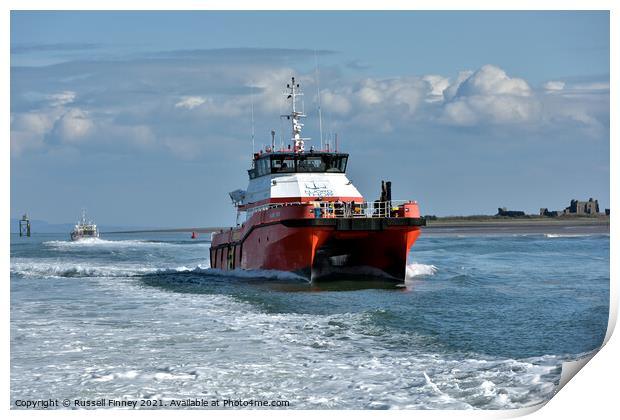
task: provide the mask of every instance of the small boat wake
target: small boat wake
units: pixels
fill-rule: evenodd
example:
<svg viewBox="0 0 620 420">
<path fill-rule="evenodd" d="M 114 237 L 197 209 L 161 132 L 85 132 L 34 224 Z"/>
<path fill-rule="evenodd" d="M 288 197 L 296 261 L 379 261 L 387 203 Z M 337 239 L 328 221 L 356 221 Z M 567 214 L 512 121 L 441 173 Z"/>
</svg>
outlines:
<svg viewBox="0 0 620 420">
<path fill-rule="evenodd" d="M 104 248 L 134 248 L 153 247 L 157 248 L 187 246 L 199 246 L 208 247 L 210 243 L 207 241 L 180 241 L 174 242 L 146 240 L 107 240 L 99 238 L 85 238 L 75 241 L 64 241 L 56 240 L 43 242 L 43 245 L 47 247 L 60 250 L 65 249 Z"/>
<path fill-rule="evenodd" d="M 605 236 L 609 237 L 609 234 L 602 234 L 598 233 L 594 234 L 590 233 L 579 233 L 563 234 L 547 233 L 543 235 L 545 236 L 543 237 L 551 239 L 556 238 L 581 238 L 590 237 L 601 236 Z"/>
</svg>

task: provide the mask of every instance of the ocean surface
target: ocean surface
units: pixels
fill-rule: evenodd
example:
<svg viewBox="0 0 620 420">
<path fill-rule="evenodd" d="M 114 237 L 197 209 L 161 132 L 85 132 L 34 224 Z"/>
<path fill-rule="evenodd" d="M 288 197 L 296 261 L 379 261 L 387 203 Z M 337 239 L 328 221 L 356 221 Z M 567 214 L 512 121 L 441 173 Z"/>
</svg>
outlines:
<svg viewBox="0 0 620 420">
<path fill-rule="evenodd" d="M 437 235 L 423 233 L 411 252 L 407 280 L 399 286 L 369 281 L 312 284 L 283 272 L 222 272 L 210 269 L 207 236 L 192 241 L 187 234 L 104 235 L 98 240 L 68 243 L 67 235 L 36 235 L 29 239 L 11 235 L 10 283 L 11 287 L 11 407 L 21 408 L 17 400 L 71 400 L 96 400 L 102 398 L 123 401 L 155 400 L 167 405 L 174 400 L 198 399 L 287 401 L 289 409 L 503 409 L 529 406 L 551 399 L 559 381 L 562 362 L 576 359 L 600 346 L 607 328 L 609 301 L 609 236 L 604 234 L 551 234 Z"/>
</svg>

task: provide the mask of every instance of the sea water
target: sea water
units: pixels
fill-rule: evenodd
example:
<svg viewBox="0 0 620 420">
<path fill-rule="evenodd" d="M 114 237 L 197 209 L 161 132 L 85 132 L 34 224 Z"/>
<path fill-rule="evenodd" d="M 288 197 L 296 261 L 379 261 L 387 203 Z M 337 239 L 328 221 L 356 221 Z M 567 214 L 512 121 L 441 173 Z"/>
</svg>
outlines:
<svg viewBox="0 0 620 420">
<path fill-rule="evenodd" d="M 311 284 L 287 272 L 225 272 L 209 269 L 209 243 L 206 237 L 193 240 L 186 234 L 105 235 L 101 238 L 70 243 L 65 235 L 11 236 L 11 405 L 18 409 L 25 401 L 70 400 L 69 408 L 77 408 L 73 401 L 114 401 L 132 409 L 132 401 L 150 400 L 169 407 L 171 401 L 190 400 L 286 401 L 291 409 L 327 409 L 331 408 L 502 409 L 526 407 L 549 400 L 558 386 L 562 362 L 579 358 L 601 345 L 607 328 L 609 305 L 609 235 L 513 234 L 496 235 L 431 235 L 423 233 L 411 252 L 406 281 L 400 285 L 367 280 Z"/>
</svg>

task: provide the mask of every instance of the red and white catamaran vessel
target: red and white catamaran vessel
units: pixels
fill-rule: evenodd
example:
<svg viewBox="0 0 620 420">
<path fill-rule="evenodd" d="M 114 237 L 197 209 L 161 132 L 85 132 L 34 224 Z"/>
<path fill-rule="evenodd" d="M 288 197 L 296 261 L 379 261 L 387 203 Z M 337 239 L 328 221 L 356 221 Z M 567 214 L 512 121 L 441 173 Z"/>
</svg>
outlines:
<svg viewBox="0 0 620 420">
<path fill-rule="evenodd" d="M 213 234 L 210 252 L 211 267 L 224 270 L 243 269 L 283 270 L 297 273 L 312 281 L 354 276 L 363 277 L 382 277 L 401 281 L 405 278 L 407 255 L 425 223 L 416 201 L 392 201 L 390 183 L 383 184 L 381 199 L 368 203 L 347 177 L 346 170 L 349 154 L 336 151 L 305 149 L 303 143 L 309 139 L 301 137 L 303 113 L 297 110 L 296 98 L 302 94 L 294 77 L 292 83 L 287 85 L 288 93 L 292 108 L 291 113 L 284 116 L 292 122 L 292 146 L 275 150 L 272 131 L 272 145 L 259 153 L 254 154 L 251 167 L 248 171 L 250 180 L 247 190 L 237 190 L 229 193 L 237 210 L 237 221 L 245 215 L 245 221 L 236 227 Z"/>
</svg>

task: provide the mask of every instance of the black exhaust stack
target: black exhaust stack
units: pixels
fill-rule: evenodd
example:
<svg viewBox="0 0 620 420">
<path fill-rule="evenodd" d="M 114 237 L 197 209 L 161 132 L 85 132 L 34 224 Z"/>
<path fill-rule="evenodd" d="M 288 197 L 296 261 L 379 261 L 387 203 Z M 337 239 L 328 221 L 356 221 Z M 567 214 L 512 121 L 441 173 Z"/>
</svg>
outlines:
<svg viewBox="0 0 620 420">
<path fill-rule="evenodd" d="M 382 179 L 381 188 L 381 193 L 380 198 L 378 201 L 382 202 L 391 201 L 392 199 L 391 181 L 383 181 Z"/>
</svg>

